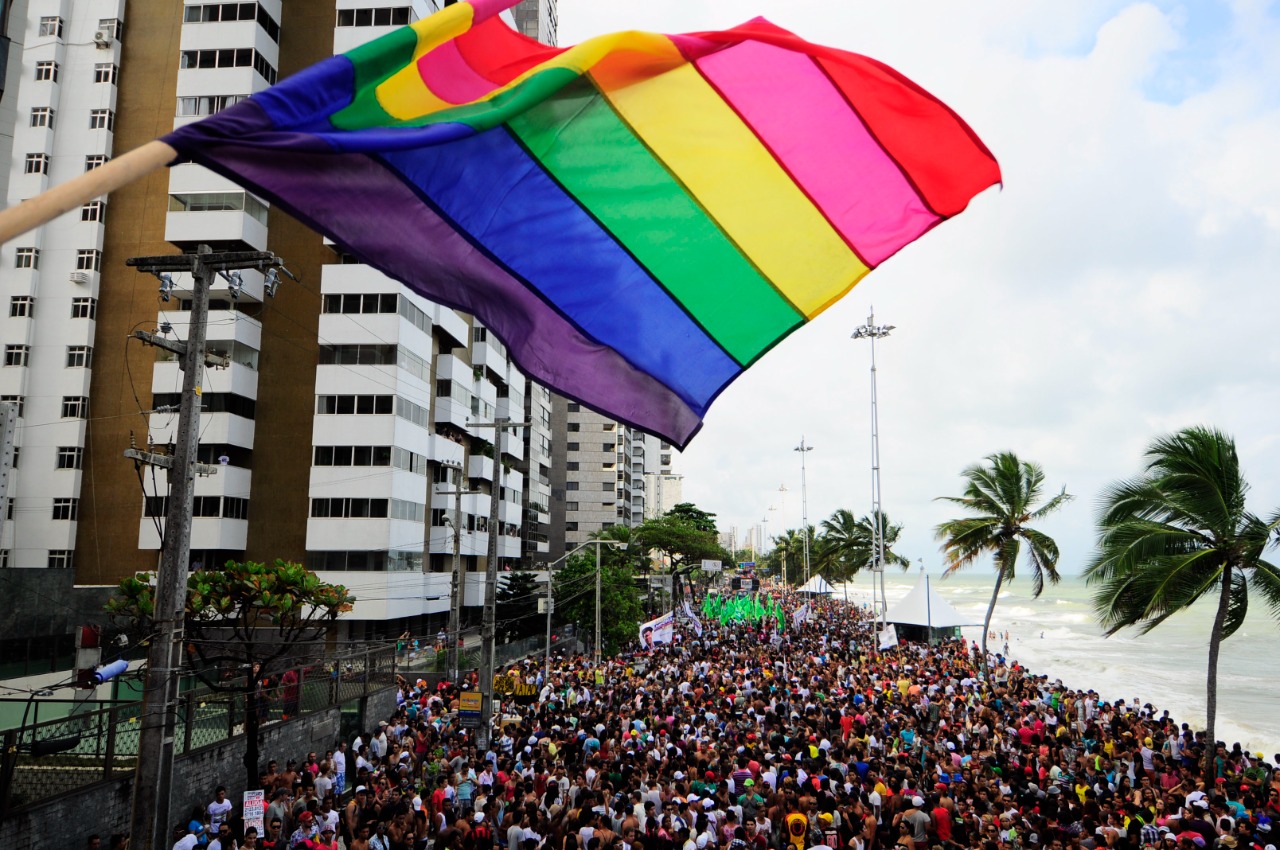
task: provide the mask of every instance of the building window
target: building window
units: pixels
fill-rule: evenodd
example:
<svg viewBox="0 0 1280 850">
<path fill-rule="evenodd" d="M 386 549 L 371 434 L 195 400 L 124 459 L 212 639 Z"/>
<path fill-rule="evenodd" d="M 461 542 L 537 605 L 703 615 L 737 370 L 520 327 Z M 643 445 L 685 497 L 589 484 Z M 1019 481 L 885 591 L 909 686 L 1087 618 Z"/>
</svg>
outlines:
<svg viewBox="0 0 1280 850">
<path fill-rule="evenodd" d="M 615 482 L 607 481 L 601 483 L 602 490 L 607 491 L 613 491 L 615 488 Z"/>
<path fill-rule="evenodd" d="M 109 158 L 106 154 L 97 154 L 86 156 L 85 164 L 85 170 L 89 171 L 106 164 Z"/>
<path fill-rule="evenodd" d="M 52 517 L 53 520 L 76 521 L 78 513 L 78 499 L 72 498 L 56 498 L 53 500 Z"/>
<path fill-rule="evenodd" d="M 82 249 L 77 251 L 77 259 L 76 266 L 77 270 L 86 271 L 93 271 L 97 272 L 101 270 L 101 251 L 94 249 Z"/>
<path fill-rule="evenodd" d="M 20 395 L 0 395 L 0 404 L 14 404 L 17 408 L 17 416 L 21 419 L 24 415 L 25 401 L 25 397 Z"/>
<path fill-rule="evenodd" d="M 248 192 L 218 192 L 179 194 L 169 195 L 169 212 L 179 212 L 243 211 L 264 225 L 267 223 L 269 207 Z"/>
<path fill-rule="evenodd" d="M 71 569 L 73 564 L 73 550 L 49 550 L 47 565 L 49 569 Z"/>
<path fill-rule="evenodd" d="M 90 297 L 77 297 L 72 299 L 71 312 L 71 318 L 76 319 L 86 319 L 95 320 L 97 299 Z"/>
<path fill-rule="evenodd" d="M 28 153 L 25 158 L 25 174 L 46 174 L 47 176 L 50 160 L 49 155 L 44 153 Z"/>
<path fill-rule="evenodd" d="M 98 23 L 97 30 L 103 32 L 110 38 L 121 41 L 123 37 L 123 22 L 115 18 L 99 19 Z"/>
<path fill-rule="evenodd" d="M 96 222 L 100 223 L 105 221 L 105 215 L 106 201 L 98 200 L 87 203 L 81 207 L 81 218 L 82 222 Z"/>
<path fill-rule="evenodd" d="M 388 514 L 388 499 L 350 498 L 317 498 L 311 500 L 311 517 L 320 518 L 386 518 Z"/>
<path fill-rule="evenodd" d="M 576 442 L 570 442 L 565 445 L 568 452 L 576 452 L 580 450 L 580 443 Z"/>
<path fill-rule="evenodd" d="M 275 85 L 277 74 L 276 69 L 258 52 L 251 48 L 225 48 L 221 49 L 187 50 L 180 53 L 180 69 L 206 69 L 236 67 L 251 67 L 270 84 Z"/>
<path fill-rule="evenodd" d="M 55 110 L 49 107 L 36 107 L 31 110 L 30 123 L 30 127 L 42 127 L 50 129 L 54 129 Z"/>
<path fill-rule="evenodd" d="M 606 453 L 616 453 L 616 443 L 602 443 L 602 451 Z"/>
<path fill-rule="evenodd" d="M 59 447 L 57 454 L 57 469 L 69 469 L 78 470 L 82 468 L 83 448 L 81 447 L 71 446 L 73 447 Z"/>
<path fill-rule="evenodd" d="M 38 37 L 53 37 L 61 39 L 63 35 L 64 20 L 61 17 L 53 16 L 40 17 Z"/>
<path fill-rule="evenodd" d="M 392 451 L 391 446 L 316 446 L 313 450 L 313 466 L 390 466 Z"/>
<path fill-rule="evenodd" d="M 388 415 L 395 412 L 394 396 L 388 395 L 322 395 L 317 397 L 316 413 L 320 415 Z"/>
<path fill-rule="evenodd" d="M 581 429 L 581 423 L 575 422 L 571 422 L 567 424 L 567 430 L 570 432 L 579 432 Z"/>
<path fill-rule="evenodd" d="M 565 530 L 574 532 L 578 531 L 578 522 L 574 521 L 565 523 Z"/>
<path fill-rule="evenodd" d="M 59 68 L 59 63 L 50 60 L 37 62 L 35 68 L 35 81 L 40 82 L 58 82 Z"/>
<path fill-rule="evenodd" d="M 238 497 L 224 497 L 222 501 L 222 518 L 247 520 L 248 505 L 249 499 Z"/>
<path fill-rule="evenodd" d="M 66 365 L 67 368 L 92 368 L 92 361 L 93 349 L 89 346 L 77 345 L 67 346 Z"/>
<path fill-rule="evenodd" d="M 95 64 L 94 79 L 94 83 L 116 84 L 118 77 L 118 66 L 113 63 L 99 63 Z"/>
<path fill-rule="evenodd" d="M 61 407 L 61 414 L 62 418 L 77 418 L 82 419 L 87 417 L 88 409 L 88 398 L 83 396 L 68 396 L 62 398 Z"/>
<path fill-rule="evenodd" d="M 579 482 L 574 481 L 566 482 L 566 490 L 571 491 L 579 491 Z"/>
<path fill-rule="evenodd" d="M 209 116 L 250 97 L 246 94 L 235 94 L 233 95 L 215 95 L 178 97 L 177 117 Z"/>
<path fill-rule="evenodd" d="M 386 314 L 398 312 L 398 294 L 328 294 L 323 296 L 322 312 L 332 314 Z"/>
<path fill-rule="evenodd" d="M 567 405 L 567 410 L 571 413 L 579 412 L 581 408 L 580 404 L 575 402 L 569 402 Z"/>
<path fill-rule="evenodd" d="M 208 4 L 187 6 L 184 11 L 184 23 L 228 22 L 256 20 L 267 35 L 275 42 L 279 43 L 280 27 L 260 3 L 234 3 Z"/>
<path fill-rule="evenodd" d="M 29 346 L 24 344 L 11 344 L 5 346 L 4 355 L 4 366 L 17 366 L 24 367 L 28 365 L 29 353 Z"/>
<path fill-rule="evenodd" d="M 571 461 L 566 463 L 566 467 L 567 471 L 579 471 L 580 467 L 580 463 L 577 461 Z"/>
<path fill-rule="evenodd" d="M 403 26 L 410 23 L 412 19 L 412 12 L 411 7 L 388 7 L 373 9 L 342 9 L 337 12 L 337 27 Z"/>
<path fill-rule="evenodd" d="M 567 511 L 575 511 L 575 512 L 579 510 L 579 503 L 575 501 L 576 502 L 566 502 L 565 506 Z"/>
<path fill-rule="evenodd" d="M 324 365 L 397 365 L 397 345 L 361 344 L 347 344 L 345 345 L 321 345 L 319 351 L 319 364 Z"/>
<path fill-rule="evenodd" d="M 21 247 L 16 249 L 15 256 L 15 268 L 36 269 L 39 267 L 39 261 L 40 249 L 33 247 Z"/>
<path fill-rule="evenodd" d="M 89 129 L 96 130 L 104 129 L 108 131 L 114 131 L 114 111 L 107 109 L 94 109 L 90 111 L 89 122 Z"/>
<path fill-rule="evenodd" d="M 34 312 L 35 298 L 32 296 L 11 296 L 10 317 L 30 318 L 34 317 Z"/>
<path fill-rule="evenodd" d="M 484 342 L 487 338 L 487 329 L 483 327 L 473 327 L 473 341 L 478 342 Z"/>
<path fill-rule="evenodd" d="M 202 414 L 225 413 L 252 420 L 256 414 L 256 400 L 236 393 L 224 392 L 206 392 L 200 395 Z M 175 411 L 179 409 L 181 398 L 181 393 L 154 393 L 153 398 L 153 408 L 168 407 Z"/>
</svg>

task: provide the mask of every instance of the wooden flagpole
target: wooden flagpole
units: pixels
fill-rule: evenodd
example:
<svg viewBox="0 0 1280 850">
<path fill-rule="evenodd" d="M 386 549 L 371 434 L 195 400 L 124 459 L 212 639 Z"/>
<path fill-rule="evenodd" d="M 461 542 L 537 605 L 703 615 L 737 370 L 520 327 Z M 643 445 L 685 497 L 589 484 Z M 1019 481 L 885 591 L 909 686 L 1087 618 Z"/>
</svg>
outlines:
<svg viewBox="0 0 1280 850">
<path fill-rule="evenodd" d="M 178 155 L 176 150 L 166 143 L 155 140 L 23 202 L 17 206 L 0 211 L 0 244 L 42 225 L 60 215 L 143 177 L 173 161 Z"/>
</svg>

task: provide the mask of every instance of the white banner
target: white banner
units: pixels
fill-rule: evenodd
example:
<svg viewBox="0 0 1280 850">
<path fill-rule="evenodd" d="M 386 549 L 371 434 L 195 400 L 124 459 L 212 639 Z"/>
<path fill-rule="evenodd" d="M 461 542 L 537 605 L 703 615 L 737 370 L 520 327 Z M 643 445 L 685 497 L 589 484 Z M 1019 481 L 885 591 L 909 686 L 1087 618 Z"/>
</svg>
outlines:
<svg viewBox="0 0 1280 850">
<path fill-rule="evenodd" d="M 806 603 L 792 613 L 793 626 L 798 626 L 807 621 L 810 613 L 810 607 L 809 603 Z"/>
<path fill-rule="evenodd" d="M 708 560 L 704 559 L 701 563 L 701 569 L 705 572 L 713 572 L 722 571 L 723 567 L 722 561 L 718 560 Z"/>
<path fill-rule="evenodd" d="M 659 644 L 672 644 L 674 637 L 674 619 L 673 612 L 669 612 L 653 620 L 640 624 L 639 629 L 639 641 L 642 649 L 652 649 Z"/>
<path fill-rule="evenodd" d="M 243 802 L 243 815 L 245 828 L 252 826 L 256 828 L 259 836 L 265 836 L 264 819 L 266 805 L 264 790 L 244 791 Z"/>
<path fill-rule="evenodd" d="M 895 626 L 889 623 L 886 628 L 879 633 L 879 649 L 884 650 L 891 649 L 897 646 L 898 640 Z"/>
<path fill-rule="evenodd" d="M 699 619 L 696 615 L 689 601 L 686 599 L 683 603 L 683 612 L 690 622 L 691 627 L 697 636 L 701 637 L 703 633 L 703 628 Z"/>
</svg>

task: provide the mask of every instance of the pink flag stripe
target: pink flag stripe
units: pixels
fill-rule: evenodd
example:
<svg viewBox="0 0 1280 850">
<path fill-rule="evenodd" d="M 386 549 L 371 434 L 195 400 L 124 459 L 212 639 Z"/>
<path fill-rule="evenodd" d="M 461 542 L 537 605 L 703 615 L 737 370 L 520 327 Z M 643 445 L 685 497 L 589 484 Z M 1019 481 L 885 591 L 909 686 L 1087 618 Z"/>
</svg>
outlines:
<svg viewBox="0 0 1280 850">
<path fill-rule="evenodd" d="M 868 266 L 874 267 L 934 226 L 940 218 L 926 207 L 900 169 L 875 140 L 841 94 L 809 56 L 759 42 L 746 42 L 699 58 L 695 63 L 704 76 L 763 142 L 802 189 Z"/>
<path fill-rule="evenodd" d="M 450 40 L 427 53 L 418 60 L 419 73 L 427 86 L 439 99 L 452 104 L 462 104 L 481 99 L 491 93 L 499 85 L 482 76 L 466 62 L 458 47 L 457 40 Z"/>
</svg>

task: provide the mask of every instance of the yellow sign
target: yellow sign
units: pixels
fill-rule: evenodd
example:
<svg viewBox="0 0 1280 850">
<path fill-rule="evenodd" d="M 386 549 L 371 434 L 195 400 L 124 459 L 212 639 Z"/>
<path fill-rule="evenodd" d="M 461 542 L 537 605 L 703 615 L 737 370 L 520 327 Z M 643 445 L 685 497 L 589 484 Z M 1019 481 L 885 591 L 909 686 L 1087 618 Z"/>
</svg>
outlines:
<svg viewBox="0 0 1280 850">
<path fill-rule="evenodd" d="M 461 711 L 469 711 L 480 712 L 482 707 L 482 693 L 475 691 L 465 691 L 460 694 L 460 700 L 459 707 Z"/>
</svg>

